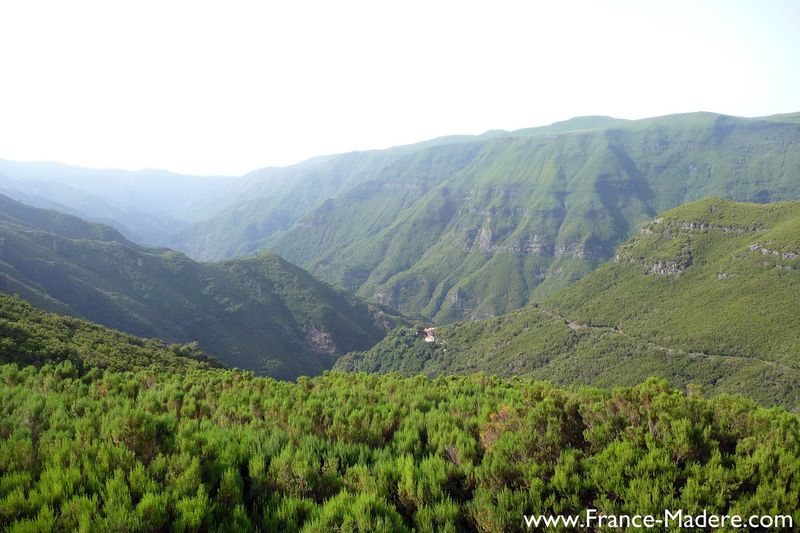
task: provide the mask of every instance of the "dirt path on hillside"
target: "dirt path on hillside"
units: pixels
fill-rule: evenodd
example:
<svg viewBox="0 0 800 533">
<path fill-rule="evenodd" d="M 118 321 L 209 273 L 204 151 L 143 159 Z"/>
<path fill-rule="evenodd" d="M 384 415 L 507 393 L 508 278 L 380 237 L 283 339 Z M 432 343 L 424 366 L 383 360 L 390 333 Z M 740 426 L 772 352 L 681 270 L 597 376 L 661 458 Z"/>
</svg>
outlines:
<svg viewBox="0 0 800 533">
<path fill-rule="evenodd" d="M 622 329 L 616 326 L 600 326 L 590 325 L 574 321 L 553 310 L 544 308 L 537 304 L 532 305 L 544 315 L 561 320 L 573 331 L 588 330 L 616 334 L 624 337 L 633 341 L 644 343 L 652 348 L 665 353 L 670 356 L 675 354 L 686 355 L 692 357 L 716 357 L 728 359 L 750 361 L 757 361 L 774 366 L 781 369 L 795 372 L 799 369 L 791 367 L 779 362 L 769 360 L 754 356 L 747 357 L 722 354 L 710 354 L 702 352 L 695 352 L 671 348 L 651 341 L 646 339 L 625 333 Z"/>
</svg>

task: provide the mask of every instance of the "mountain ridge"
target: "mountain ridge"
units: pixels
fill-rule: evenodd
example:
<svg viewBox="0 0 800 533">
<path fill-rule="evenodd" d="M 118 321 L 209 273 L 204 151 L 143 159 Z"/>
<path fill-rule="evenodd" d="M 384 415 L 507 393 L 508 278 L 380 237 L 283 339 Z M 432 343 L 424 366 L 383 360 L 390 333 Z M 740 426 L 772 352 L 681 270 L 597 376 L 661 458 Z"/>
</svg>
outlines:
<svg viewBox="0 0 800 533">
<path fill-rule="evenodd" d="M 15 363 L 21 366 L 56 365 L 67 361 L 79 372 L 100 369 L 123 371 L 151 370 L 160 371 L 181 371 L 197 369 L 223 368 L 222 364 L 212 356 L 200 351 L 196 344 L 178 345 L 168 345 L 159 339 L 142 339 L 77 318 L 45 312 L 17 297 L 0 293 L 0 364 Z"/>
<path fill-rule="evenodd" d="M 453 144 L 437 144 L 392 152 L 370 152 L 366 160 L 357 153 L 328 159 L 311 174 L 296 169 L 295 179 L 284 174 L 278 189 L 260 189 L 255 174 L 245 202 L 231 205 L 228 214 L 193 227 L 169 245 L 206 259 L 270 249 L 330 283 L 408 313 L 420 313 L 439 323 L 500 315 L 533 302 L 578 279 L 608 259 L 616 246 L 657 213 L 706 196 L 722 196 L 737 200 L 765 202 L 800 197 L 800 184 L 791 177 L 800 174 L 800 125 L 788 117 L 741 118 L 711 113 L 693 113 L 630 121 L 595 116 L 555 126 L 556 134 L 545 127 L 524 135 L 500 134 Z M 601 128 L 586 129 L 586 121 L 600 121 Z"/>
</svg>

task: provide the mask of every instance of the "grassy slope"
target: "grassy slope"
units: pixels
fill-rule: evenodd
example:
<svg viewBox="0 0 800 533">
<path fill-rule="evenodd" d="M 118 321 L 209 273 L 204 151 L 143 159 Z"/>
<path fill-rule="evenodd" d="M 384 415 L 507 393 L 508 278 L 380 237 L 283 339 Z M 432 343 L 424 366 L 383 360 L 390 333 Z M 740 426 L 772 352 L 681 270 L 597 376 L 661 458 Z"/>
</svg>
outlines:
<svg viewBox="0 0 800 533">
<path fill-rule="evenodd" d="M 643 233 L 618 249 L 615 259 L 581 282 L 562 291 L 547 301 L 546 305 L 578 321 L 599 321 L 617 326 L 632 335 L 682 349 L 780 361 L 788 365 L 797 365 L 800 351 L 800 250 L 800 203 L 793 202 L 765 205 L 741 204 L 711 198 L 670 211 L 643 229 Z M 648 274 L 656 262 L 677 264 L 686 269 L 679 274 L 664 275 Z"/>
<path fill-rule="evenodd" d="M 106 226 L 87 223 L 77 218 L 51 211 L 31 208 L 5 198 L 0 198 L 0 291 L 18 294 L 44 309 L 80 316 L 136 335 L 163 338 L 171 342 L 199 341 L 202 348 L 219 356 L 228 364 L 280 377 L 319 373 L 332 365 L 336 355 L 355 349 L 366 349 L 381 338 L 392 319 L 381 310 L 313 279 L 308 273 L 271 254 L 217 263 L 198 263 L 170 250 L 144 248 L 134 245 Z"/>
<path fill-rule="evenodd" d="M 614 248 L 659 212 L 709 195 L 759 203 L 800 197 L 800 149 L 800 124 L 791 116 L 749 120 L 700 112 L 636 121 L 623 121 L 596 117 L 511 133 L 495 132 L 484 137 L 410 147 L 403 151 L 358 153 L 335 157 L 308 170 L 295 168 L 292 177 L 252 176 L 245 200 L 234 200 L 228 216 L 190 230 L 195 246 L 186 240 L 175 245 L 201 256 L 229 255 L 267 247 L 331 283 L 357 292 L 362 297 L 410 312 L 420 312 L 439 322 L 494 316 L 542 299 L 611 258 Z"/>
<path fill-rule="evenodd" d="M 589 383 L 606 386 L 637 383 L 651 374 L 667 378 L 675 385 L 698 383 L 713 392 L 741 392 L 766 403 L 800 407 L 800 302 L 797 298 L 800 271 L 800 241 L 800 203 L 742 204 L 711 198 L 672 210 L 644 228 L 642 233 L 619 248 L 615 258 L 579 282 L 556 293 L 539 307 L 531 306 L 499 318 L 438 328 L 436 345 L 424 343 L 414 329 L 397 330 L 368 352 L 348 355 L 336 364 L 340 369 L 438 374 L 481 370 L 506 375 L 530 375 L 563 383 Z M 660 265 L 663 271 L 686 269 L 676 274 L 649 273 Z M 755 244 L 769 251 L 751 249 Z"/>
<path fill-rule="evenodd" d="M 459 145 L 497 136 L 502 132 L 489 132 L 481 136 L 449 136 L 407 146 L 319 157 L 288 167 L 274 167 L 253 171 L 212 197 L 194 203 L 191 211 L 195 214 L 206 212 L 214 213 L 211 218 L 206 218 L 164 241 L 166 245 L 184 251 L 193 258 L 212 260 L 247 254 L 264 249 L 271 239 L 293 226 L 300 218 L 318 208 L 324 208 L 326 202 L 384 174 L 385 170 L 407 155 L 437 146 Z"/>
</svg>

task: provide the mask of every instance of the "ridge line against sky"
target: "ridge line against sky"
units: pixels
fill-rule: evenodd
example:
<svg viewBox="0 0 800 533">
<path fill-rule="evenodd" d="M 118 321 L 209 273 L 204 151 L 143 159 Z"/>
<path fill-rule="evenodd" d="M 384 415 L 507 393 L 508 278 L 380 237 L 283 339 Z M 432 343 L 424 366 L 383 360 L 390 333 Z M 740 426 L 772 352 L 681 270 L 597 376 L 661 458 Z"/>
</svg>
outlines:
<svg viewBox="0 0 800 533">
<path fill-rule="evenodd" d="M 740 116 L 761 116 L 800 111 L 800 3 L 789 0 L 635 2 L 631 0 L 543 2 L 367 2 L 363 1 L 268 3 L 250 1 L 216 2 L 207 1 L 139 2 L 11 0 L 0 5 L 0 158 L 51 161 L 96 168 L 164 168 L 176 172 L 205 175 L 240 175 L 260 167 L 289 165 L 319 155 L 389 147 L 452 134 L 478 134 L 495 129 L 513 130 L 594 113 L 633 119 L 702 110 Z"/>
<path fill-rule="evenodd" d="M 132 173 L 143 172 L 163 172 L 168 174 L 189 175 L 200 177 L 209 177 L 232 178 L 243 177 L 253 172 L 269 168 L 284 168 L 294 166 L 318 158 L 322 158 L 344 154 L 373 151 L 377 151 L 413 145 L 448 137 L 476 137 L 495 132 L 504 132 L 510 134 L 520 131 L 550 126 L 576 119 L 597 117 L 602 118 L 617 119 L 621 117 L 612 117 L 607 115 L 596 114 L 571 117 L 544 124 L 535 124 L 514 130 L 507 130 L 495 128 L 478 133 L 463 133 L 455 132 L 425 139 L 419 139 L 405 143 L 393 145 L 351 149 L 338 152 L 316 154 L 303 159 L 283 164 L 256 166 L 241 174 L 220 174 L 180 172 L 165 168 L 152 168 L 148 167 L 136 168 L 124 168 L 112 165 L 103 167 L 88 165 L 82 165 L 52 160 L 23 160 L 4 158 L 0 153 L 0 160 L 14 163 L 51 165 L 81 168 L 93 171 L 128 172 Z M 785 115 L 794 115 L 800 113 L 796 111 L 746 117 L 719 113 L 712 111 L 700 110 L 694 111 L 672 113 L 665 115 L 620 119 L 630 122 L 697 113 L 708 113 L 713 115 L 728 116 L 741 119 L 752 119 L 767 118 Z"/>
</svg>

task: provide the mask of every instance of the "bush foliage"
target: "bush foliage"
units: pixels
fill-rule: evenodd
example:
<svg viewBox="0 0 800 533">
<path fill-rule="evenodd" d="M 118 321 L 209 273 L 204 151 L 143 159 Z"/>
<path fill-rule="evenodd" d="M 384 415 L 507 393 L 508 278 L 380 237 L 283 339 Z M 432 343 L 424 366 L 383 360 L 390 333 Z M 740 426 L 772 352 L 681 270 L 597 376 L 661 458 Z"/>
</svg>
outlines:
<svg viewBox="0 0 800 533">
<path fill-rule="evenodd" d="M 791 513 L 800 521 L 800 419 L 779 409 L 764 409 L 740 397 L 709 399 L 685 395 L 654 379 L 633 388 L 564 390 L 533 380 L 492 378 L 482 375 L 442 378 L 333 373 L 289 383 L 228 370 L 183 370 L 175 372 L 95 370 L 82 373 L 68 360 L 38 368 L 5 363 L 0 370 L 0 527 L 13 531 L 459 531 L 524 531 L 523 513 L 576 513 L 590 506 L 606 513 L 659 513 L 665 508 L 726 514 Z"/>
</svg>

